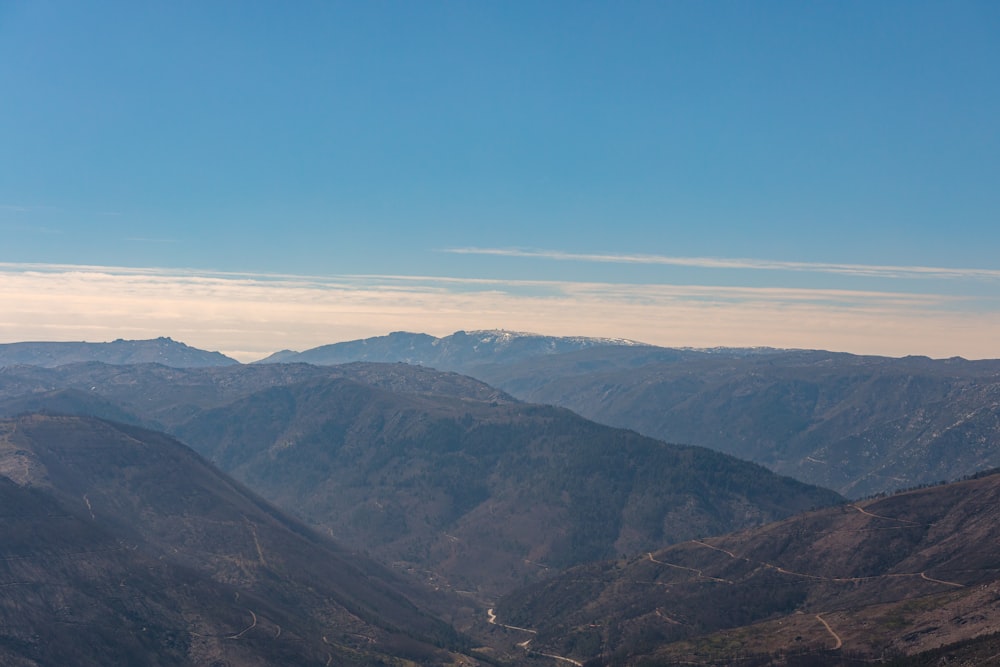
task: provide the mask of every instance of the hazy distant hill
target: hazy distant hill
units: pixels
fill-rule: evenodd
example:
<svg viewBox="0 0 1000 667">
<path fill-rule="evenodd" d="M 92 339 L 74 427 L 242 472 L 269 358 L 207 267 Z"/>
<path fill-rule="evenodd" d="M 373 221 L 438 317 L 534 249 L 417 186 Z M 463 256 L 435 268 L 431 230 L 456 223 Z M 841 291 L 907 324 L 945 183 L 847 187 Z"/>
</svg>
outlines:
<svg viewBox="0 0 1000 667">
<path fill-rule="evenodd" d="M 818 351 L 762 349 L 673 349 L 600 339 L 560 338 L 489 331 L 454 334 L 443 338 L 404 333 L 325 346 L 301 353 L 273 357 L 322 364 L 360 360 L 401 361 L 467 373 L 528 402 L 559 405 L 598 422 L 631 429 L 661 440 L 705 446 L 766 465 L 772 470 L 855 497 L 961 477 L 1000 464 L 1000 361 L 933 360 L 922 357 L 887 358 Z"/>
<path fill-rule="evenodd" d="M 564 406 L 592 419 L 670 441 L 701 445 L 755 461 L 779 472 L 856 497 L 960 477 L 1000 465 L 1000 361 L 933 360 L 923 357 L 885 358 L 816 351 L 789 351 L 750 356 L 723 352 L 669 356 L 673 352 L 619 348 L 582 351 L 511 364 L 497 364 L 477 368 L 474 375 L 525 400 Z"/>
<path fill-rule="evenodd" d="M 179 368 L 213 366 L 219 366 L 240 363 L 220 353 L 200 350 L 168 338 L 162 337 L 150 340 L 117 340 L 107 343 L 67 342 L 25 342 L 0 344 L 0 367 L 20 364 L 53 367 L 71 363 L 95 361 L 113 364 L 156 363 Z"/>
<path fill-rule="evenodd" d="M 284 386 L 312 379 L 347 377 L 390 391 L 470 398 L 490 402 L 511 402 L 516 400 L 503 392 L 470 377 L 402 364 L 348 364 L 332 367 L 302 364 L 235 365 L 197 368 L 173 368 L 157 364 L 114 365 L 90 362 L 51 368 L 24 365 L 0 369 L 0 415 L 12 415 L 27 411 L 40 411 L 99 416 L 165 430 L 182 423 L 203 410 L 227 405 L 235 400 L 270 387 Z"/>
<path fill-rule="evenodd" d="M 638 664 L 643 655 L 653 657 L 643 664 L 761 665 L 770 664 L 841 665 L 840 657 L 861 662 L 903 654 L 911 654 L 998 631 L 1000 615 L 1000 474 L 810 513 L 737 534 L 684 543 L 622 561 L 611 561 L 582 566 L 502 599 L 496 610 L 499 622 L 533 630 L 531 648 L 601 664 Z M 773 662 L 763 657 L 808 653 L 796 663 Z M 980 652 L 979 661 L 965 664 L 994 664 Z"/>
<path fill-rule="evenodd" d="M 389 391 L 352 378 L 318 379 L 263 390 L 216 409 L 203 411 L 172 431 L 221 467 L 281 506 L 293 509 L 309 522 L 329 528 L 333 535 L 388 562 L 399 563 L 419 572 L 432 571 L 436 582 L 488 596 L 552 570 L 598 558 L 650 548 L 697 535 L 715 534 L 840 500 L 836 494 L 774 475 L 761 467 L 703 449 L 668 444 L 590 422 L 562 409 L 474 398 Z M 402 365 L 369 365 L 369 369 L 429 374 L 434 372 Z"/>
<path fill-rule="evenodd" d="M 417 607 L 434 596 L 357 554 L 351 553 L 288 518 L 215 470 L 191 450 L 160 434 L 87 418 L 27 416 L 0 422 L 0 586 L 0 663 L 11 665 L 181 665 L 398 664 L 393 656 L 414 659 L 423 664 L 451 664 L 454 659 L 438 646 L 459 646 L 458 634 Z"/>
<path fill-rule="evenodd" d="M 0 372 L 0 413 L 29 409 L 111 415 L 171 431 L 271 500 L 381 558 L 449 578 L 447 585 L 490 595 L 556 568 L 690 537 L 723 532 L 837 501 L 837 495 L 776 476 L 760 467 L 702 449 L 670 445 L 589 422 L 564 410 L 521 404 L 496 389 L 465 376 L 404 364 L 352 364 L 327 368 L 302 364 L 274 364 L 197 369 L 174 369 L 156 365 L 116 366 L 90 363 L 57 368 L 17 367 Z"/>
<path fill-rule="evenodd" d="M 557 337 L 497 330 L 467 332 L 461 331 L 441 338 L 419 333 L 395 332 L 388 335 L 321 346 L 303 352 L 281 351 L 255 363 L 279 363 L 298 362 L 323 365 L 332 365 L 358 361 L 381 362 L 401 362 L 466 373 L 475 365 L 500 362 L 507 363 L 543 355 L 557 354 L 595 347 L 614 346 L 645 346 L 638 342 L 622 339 L 575 337 Z"/>
</svg>

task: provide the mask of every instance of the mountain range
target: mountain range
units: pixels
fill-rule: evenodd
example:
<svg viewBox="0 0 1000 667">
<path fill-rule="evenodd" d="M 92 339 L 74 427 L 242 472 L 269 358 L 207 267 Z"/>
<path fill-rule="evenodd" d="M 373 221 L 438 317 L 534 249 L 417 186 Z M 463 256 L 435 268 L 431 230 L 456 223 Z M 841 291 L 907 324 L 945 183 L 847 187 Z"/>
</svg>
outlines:
<svg viewBox="0 0 1000 667">
<path fill-rule="evenodd" d="M 333 367 L 285 364 L 176 369 L 155 365 L 114 366 L 94 363 L 51 368 L 13 367 L 0 374 L 0 414 L 40 411 L 94 415 L 166 430 L 271 501 L 348 544 L 444 588 L 464 591 L 482 601 L 566 566 L 657 546 L 691 537 L 729 531 L 840 501 L 837 494 L 777 476 L 762 467 L 702 448 L 667 444 L 630 432 L 593 423 L 564 409 L 526 404 L 466 376 L 403 364 L 351 364 Z"/>
<path fill-rule="evenodd" d="M 457 372 L 475 377 L 524 401 L 562 406 L 595 421 L 633 430 L 660 440 L 704 446 L 764 465 L 775 471 L 855 498 L 943 480 L 956 479 L 1000 464 L 1000 453 L 994 445 L 1000 432 L 1000 360 L 931 359 L 923 357 L 888 358 L 819 351 L 754 348 L 677 349 L 656 347 L 622 339 L 545 336 L 504 331 L 459 332 L 443 337 L 401 332 L 367 339 L 326 345 L 302 352 L 281 351 L 256 364 L 299 363 L 330 365 L 361 361 L 398 362 Z M 180 368 L 233 364 L 235 360 L 162 338 L 150 341 L 116 341 L 112 343 L 19 343 L 0 346 L 0 367 L 19 363 L 51 367 L 78 361 L 101 361 L 114 364 L 153 362 Z"/>
<path fill-rule="evenodd" d="M 1000 474 L 995 473 L 964 481 L 811 512 L 740 533 L 691 541 L 632 557 L 581 566 L 506 596 L 494 609 L 499 622 L 519 628 L 521 638 L 531 638 L 531 648 L 597 664 L 785 664 L 779 656 L 797 656 L 797 665 L 827 665 L 882 661 L 920 653 L 994 633 L 1000 626 L 1000 530 Z M 979 654 L 977 664 L 996 664 Z"/>
<path fill-rule="evenodd" d="M 602 339 L 569 339 L 499 332 L 460 332 L 444 338 L 405 333 L 315 348 L 291 358 L 318 363 L 341 363 L 365 358 L 435 366 L 468 374 L 526 401 L 562 406 L 595 421 L 633 430 L 657 439 L 703 446 L 762 464 L 777 472 L 857 498 L 938 481 L 956 479 L 1000 464 L 1000 360 L 893 358 L 807 350 L 743 349 L 673 349 Z"/>
<path fill-rule="evenodd" d="M 174 367 L 198 367 L 236 364 L 240 362 L 217 352 L 210 352 L 194 348 L 166 337 L 150 340 L 126 340 L 120 339 L 106 343 L 72 342 L 24 342 L 0 344 L 0 367 L 20 364 L 52 367 L 79 362 L 96 361 L 113 364 L 156 363 Z"/>
<path fill-rule="evenodd" d="M 676 665 L 850 665 L 875 662 L 902 667 L 993 664 L 1000 654 L 999 474 L 991 474 L 1000 429 L 999 362 L 870 357 L 804 350 L 665 349 L 622 340 L 559 339 L 502 332 L 460 332 L 445 338 L 399 333 L 243 365 L 164 339 L 103 344 L 47 344 L 0 369 L 0 520 L 6 537 L 0 554 L 0 663 L 16 665 L 93 664 Z M 835 487 L 855 500 L 775 474 L 723 451 Z M 130 354 L 159 349 L 159 362 L 129 363 Z"/>
<path fill-rule="evenodd" d="M 452 664 L 451 650 L 462 650 L 464 639 L 426 608 L 437 595 L 362 556 L 342 548 L 279 511 L 223 475 L 188 448 L 161 434 L 91 418 L 31 415 L 0 421 L 0 523 L 4 536 L 0 552 L 0 660 L 7 665 L 169 665 L 408 664 L 398 658 L 408 655 L 421 664 Z"/>
<path fill-rule="evenodd" d="M 445 337 L 436 337 L 426 334 L 399 332 L 373 338 L 329 344 L 300 352 L 285 350 L 271 355 L 255 363 L 307 363 L 319 365 L 333 365 L 357 361 L 386 362 L 400 362 L 471 374 L 469 368 L 486 363 L 509 363 L 547 355 L 554 355 L 591 348 L 612 346 L 645 347 L 642 343 L 625 339 L 579 337 L 556 337 L 502 330 L 460 331 Z"/>
</svg>

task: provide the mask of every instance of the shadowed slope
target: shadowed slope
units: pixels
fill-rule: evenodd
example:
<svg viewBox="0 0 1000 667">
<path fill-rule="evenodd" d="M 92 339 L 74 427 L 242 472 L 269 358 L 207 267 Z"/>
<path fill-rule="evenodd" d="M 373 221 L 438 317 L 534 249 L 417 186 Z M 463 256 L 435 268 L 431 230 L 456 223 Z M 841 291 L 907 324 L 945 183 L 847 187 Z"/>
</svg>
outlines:
<svg viewBox="0 0 1000 667">
<path fill-rule="evenodd" d="M 87 418 L 27 416 L 0 422 L 0 491 L 7 496 L 3 518 L 5 555 L 0 560 L 4 598 L 1 647 L 17 659 L 52 665 L 65 654 L 62 664 L 189 664 L 222 659 L 248 665 L 317 664 L 369 664 L 414 652 L 433 662 L 448 659 L 433 643 L 458 643 L 454 630 L 416 607 L 424 592 L 377 565 L 312 533 L 217 472 L 192 451 L 161 434 Z"/>
<path fill-rule="evenodd" d="M 565 410 L 549 407 L 387 391 L 349 379 L 316 380 L 264 390 L 217 409 L 201 413 L 175 430 L 178 435 L 220 466 L 279 505 L 293 509 L 309 522 L 327 527 L 340 539 L 414 571 L 430 570 L 448 587 L 479 592 L 487 597 L 556 568 L 755 524 L 839 500 L 835 494 L 773 475 L 763 468 L 703 449 L 670 445 L 585 420 Z"/>
<path fill-rule="evenodd" d="M 496 611 L 502 622 L 538 631 L 534 644 L 583 660 L 602 657 L 630 665 L 644 655 L 655 655 L 664 663 L 725 664 L 739 656 L 836 649 L 870 659 L 897 652 L 912 653 L 991 632 L 1000 627 L 1000 537 L 1000 474 L 982 478 L 806 514 L 738 534 L 686 542 L 626 561 L 593 564 L 572 569 L 544 583 L 518 591 L 502 600 Z"/>
<path fill-rule="evenodd" d="M 204 351 L 164 337 L 148 340 L 117 340 L 107 343 L 69 342 L 24 342 L 0 344 L 0 366 L 24 364 L 48 367 L 54 367 L 71 363 L 95 361 L 114 364 L 156 363 L 179 368 L 234 365 L 240 362 L 218 352 Z"/>
<path fill-rule="evenodd" d="M 1000 465 L 1000 361 L 984 360 L 870 357 L 819 351 L 776 351 L 752 356 L 724 350 L 710 354 L 647 348 L 604 348 L 538 358 L 527 362 L 476 367 L 473 375 L 524 400 L 560 405 L 596 421 L 634 430 L 659 439 L 705 446 L 765 465 L 775 471 L 855 497 L 955 479 Z"/>
</svg>

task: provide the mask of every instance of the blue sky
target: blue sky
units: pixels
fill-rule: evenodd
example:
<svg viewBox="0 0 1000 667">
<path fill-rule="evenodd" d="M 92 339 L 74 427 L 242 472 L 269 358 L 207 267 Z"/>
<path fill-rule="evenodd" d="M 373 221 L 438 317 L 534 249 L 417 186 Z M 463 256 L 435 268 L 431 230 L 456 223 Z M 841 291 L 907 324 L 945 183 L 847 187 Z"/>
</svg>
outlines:
<svg viewBox="0 0 1000 667">
<path fill-rule="evenodd" d="M 99 340 L 166 335 L 245 358 L 401 329 L 441 334 L 460 329 L 502 327 L 556 334 L 611 335 L 670 345 L 770 345 L 898 355 L 1000 357 L 1000 6 L 993 2 L 431 2 L 167 3 L 0 2 L 0 254 L 0 340 Z"/>
</svg>

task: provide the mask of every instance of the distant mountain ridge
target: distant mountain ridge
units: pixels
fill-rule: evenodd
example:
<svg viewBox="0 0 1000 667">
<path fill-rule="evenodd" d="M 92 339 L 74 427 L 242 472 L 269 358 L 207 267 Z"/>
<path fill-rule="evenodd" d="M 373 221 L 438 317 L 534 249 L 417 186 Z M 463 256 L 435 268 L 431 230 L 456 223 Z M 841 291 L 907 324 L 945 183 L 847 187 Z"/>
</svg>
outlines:
<svg viewBox="0 0 1000 667">
<path fill-rule="evenodd" d="M 764 522 L 799 511 L 842 501 L 835 493 L 775 475 L 764 468 L 704 449 L 668 444 L 588 421 L 564 409 L 511 402 L 388 391 L 348 378 L 330 378 L 266 389 L 216 409 L 206 410 L 170 430 L 243 483 L 356 548 L 418 572 L 430 570 L 441 585 L 471 591 L 486 599 L 521 582 L 572 564 Z"/>
<path fill-rule="evenodd" d="M 704 446 L 761 464 L 777 472 L 854 497 L 954 479 L 1000 465 L 1000 361 L 866 356 L 815 350 L 783 350 L 771 348 L 663 348 L 624 339 L 548 336 L 499 330 L 459 332 L 440 338 L 425 334 L 403 332 L 322 346 L 303 352 L 282 351 L 249 366 L 260 369 L 291 363 L 330 367 L 354 362 L 397 362 L 466 374 L 524 401 L 562 406 L 593 420 L 662 440 Z M 75 359 L 102 357 L 119 364 L 140 358 L 178 367 L 225 361 L 235 368 L 236 362 L 165 339 L 153 341 L 119 341 L 109 344 L 12 344 L 17 346 L 58 345 L 64 354 L 56 355 L 50 346 L 45 355 L 19 355 L 17 361 L 51 366 Z M 316 372 L 286 368 L 273 373 L 305 377 Z M 124 420 L 111 409 L 102 411 L 95 404 L 94 413 Z M 163 347 L 184 351 L 187 355 L 166 355 Z M 107 355 L 116 345 L 129 354 Z M 138 355 L 143 347 L 159 353 Z M 30 410 L 32 398 L 21 403 Z"/>
<path fill-rule="evenodd" d="M 634 430 L 659 440 L 704 446 L 765 465 L 775 471 L 855 497 L 957 478 L 1000 465 L 1000 360 L 931 359 L 924 357 L 891 358 L 814 350 L 784 350 L 772 348 L 665 348 L 616 339 L 559 338 L 497 331 L 459 332 L 443 338 L 399 332 L 386 336 L 325 346 L 275 358 L 323 365 L 365 360 L 419 364 L 467 374 L 528 402 L 562 406 L 601 423 Z"/>
<path fill-rule="evenodd" d="M 122 366 L 88 363 L 50 369 L 22 366 L 0 371 L 0 413 L 18 414 L 24 410 L 97 414 L 170 432 L 265 497 L 359 549 L 422 574 L 431 569 L 453 585 L 486 598 L 554 568 L 687 538 L 747 526 L 841 500 L 835 493 L 776 476 L 762 467 L 700 448 L 671 445 L 587 421 L 563 409 L 524 404 L 483 383 L 463 375 L 405 364 L 358 363 L 327 367 L 302 364 L 266 364 L 178 370 L 153 364 Z"/>
<path fill-rule="evenodd" d="M 459 331 L 441 338 L 422 333 L 394 332 L 387 335 L 326 345 L 301 352 L 281 351 L 254 363 L 281 363 L 298 362 L 322 365 L 333 365 L 355 361 L 400 362 L 433 367 L 442 370 L 467 372 L 470 365 L 489 363 L 506 363 L 536 356 L 555 354 L 601 346 L 646 346 L 646 344 L 619 338 L 559 337 L 502 330 L 482 330 L 478 331 Z"/>
<path fill-rule="evenodd" d="M 1000 465 L 1000 360 L 931 359 L 924 357 L 893 358 L 809 350 L 783 351 L 748 356 L 728 353 L 684 353 L 661 349 L 606 348 L 586 350 L 507 364 L 484 365 L 473 369 L 472 375 L 525 401 L 560 405 L 598 422 L 631 429 L 667 441 L 701 445 L 765 465 L 775 471 L 855 497 L 958 478 Z"/>
<path fill-rule="evenodd" d="M 146 340 L 117 340 L 105 343 L 75 342 L 23 342 L 0 344 L 0 366 L 31 365 L 46 367 L 54 367 L 72 363 L 95 361 L 112 364 L 156 363 L 179 368 L 220 366 L 238 364 L 238 361 L 220 353 L 197 349 L 167 337 Z"/>
</svg>

